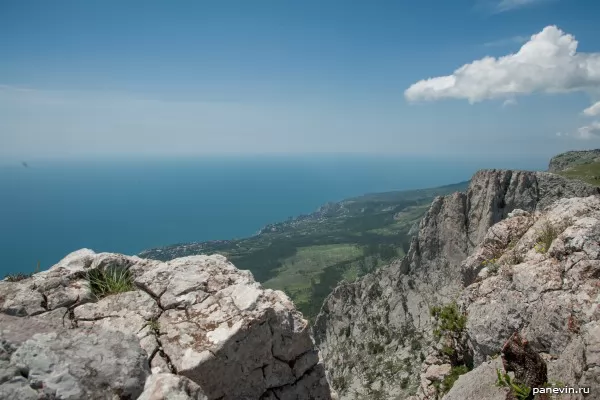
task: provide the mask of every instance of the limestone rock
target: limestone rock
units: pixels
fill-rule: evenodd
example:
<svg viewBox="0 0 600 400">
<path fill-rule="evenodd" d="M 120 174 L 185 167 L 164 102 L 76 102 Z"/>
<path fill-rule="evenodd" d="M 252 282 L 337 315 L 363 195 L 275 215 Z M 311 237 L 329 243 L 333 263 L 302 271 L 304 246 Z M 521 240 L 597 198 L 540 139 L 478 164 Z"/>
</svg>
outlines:
<svg viewBox="0 0 600 400">
<path fill-rule="evenodd" d="M 2 336 L 4 341 L 13 345 L 10 351 L 10 363 L 4 367 L 4 378 L 0 380 L 0 398 L 82 399 L 80 398 L 102 399 L 118 396 L 136 398 L 142 391 L 146 379 L 150 373 L 146 356 L 135 337 L 119 332 L 108 334 L 102 331 L 92 330 L 74 330 L 58 327 L 51 329 L 46 333 L 37 333 L 31 328 L 44 326 L 44 322 L 22 318 L 7 318 L 5 315 L 2 319 Z M 12 370 L 8 377 L 7 370 Z"/>
<path fill-rule="evenodd" d="M 472 358 L 476 367 L 498 353 L 509 336 L 525 326 L 523 333 L 537 351 L 549 351 L 556 355 L 562 352 L 572 336 L 563 329 L 573 309 L 575 325 L 579 324 L 581 313 L 587 322 L 598 312 L 592 304 L 597 295 L 594 278 L 600 249 L 594 234 L 599 224 L 591 214 L 600 193 L 598 188 L 550 173 L 500 170 L 484 170 L 474 174 L 467 192 L 436 198 L 422 220 L 405 258 L 351 283 L 338 286 L 328 297 L 315 321 L 314 334 L 330 380 L 342 400 L 354 398 L 353 392 L 364 398 L 375 397 L 401 399 L 417 394 L 417 398 L 430 398 L 429 389 L 422 391 L 429 381 L 422 376 L 422 363 L 430 353 L 441 354 L 443 349 L 433 335 L 430 307 L 447 304 L 457 299 L 459 305 L 468 315 L 466 330 L 462 336 L 471 344 L 460 349 L 462 358 Z M 534 249 L 549 209 L 548 219 L 564 230 L 544 255 Z M 576 289 L 577 295 L 566 295 Z M 440 359 L 440 364 L 451 361 Z M 535 262 L 536 268 L 528 268 Z M 576 263 L 585 254 L 585 259 Z"/>
<path fill-rule="evenodd" d="M 154 374 L 147 379 L 145 386 L 144 391 L 138 399 L 139 400 L 208 400 L 198 385 L 184 377 L 167 373 Z"/>
<path fill-rule="evenodd" d="M 497 370 L 504 372 L 502 368 L 502 364 L 498 358 L 480 365 L 475 369 L 459 377 L 451 389 L 443 398 L 443 400 L 505 400 L 509 399 L 509 389 L 496 386 L 497 376 Z"/>
<path fill-rule="evenodd" d="M 21 398 L 75 399 L 90 398 L 195 399 L 250 400 L 275 396 L 279 399 L 331 399 L 330 388 L 311 337 L 308 324 L 283 292 L 263 289 L 248 271 L 239 271 L 222 256 L 193 256 L 163 262 L 109 253 L 96 254 L 89 250 L 82 250 L 69 255 L 51 269 L 19 282 L 0 282 L 0 393 Z M 115 266 L 127 270 L 133 281 L 133 290 L 97 298 L 85 278 L 90 271 L 107 271 Z"/>
</svg>

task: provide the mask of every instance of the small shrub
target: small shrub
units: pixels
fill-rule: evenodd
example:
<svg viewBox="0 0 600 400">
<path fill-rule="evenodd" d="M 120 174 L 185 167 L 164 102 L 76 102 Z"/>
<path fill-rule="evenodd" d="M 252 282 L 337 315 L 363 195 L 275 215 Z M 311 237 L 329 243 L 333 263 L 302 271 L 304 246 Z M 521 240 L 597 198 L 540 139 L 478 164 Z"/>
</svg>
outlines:
<svg viewBox="0 0 600 400">
<path fill-rule="evenodd" d="M 435 337 L 440 338 L 445 335 L 460 334 L 465 328 L 467 320 L 466 315 L 461 312 L 455 302 L 451 303 L 441 307 L 432 307 L 430 311 L 432 316 L 436 319 L 436 327 L 433 332 Z"/>
<path fill-rule="evenodd" d="M 456 352 L 454 348 L 450 347 L 451 346 L 444 345 L 441 351 L 443 351 L 441 352 L 449 357 L 452 357 L 455 353 Z"/>
<path fill-rule="evenodd" d="M 377 378 L 377 373 L 374 371 L 370 370 L 365 373 L 365 382 L 367 387 L 369 387 L 374 383 Z"/>
<path fill-rule="evenodd" d="M 26 274 L 24 273 L 7 274 L 4 279 L 8 282 L 18 282 L 27 279 L 40 272 L 41 271 L 40 266 L 40 262 L 38 261 L 37 265 L 33 273 Z"/>
<path fill-rule="evenodd" d="M 413 338 L 411 341 L 411 350 L 414 351 L 420 351 L 422 348 L 421 342 L 416 338 Z"/>
<path fill-rule="evenodd" d="M 157 319 L 152 319 L 148 321 L 147 322 L 146 324 L 152 332 L 153 334 L 158 335 L 160 334 L 160 325 Z"/>
<path fill-rule="evenodd" d="M 400 383 L 400 388 L 402 389 L 406 389 L 408 387 L 409 383 L 409 379 L 410 378 L 406 377 L 402 379 Z"/>
<path fill-rule="evenodd" d="M 518 252 L 515 250 L 511 250 L 507 258 L 507 262 L 511 265 L 516 265 L 521 263 L 524 261 L 524 257 L 522 253 Z"/>
<path fill-rule="evenodd" d="M 334 378 L 332 382 L 332 386 L 338 391 L 340 392 L 344 392 L 348 389 L 349 385 L 349 381 L 348 377 L 344 376 L 339 376 L 341 377 Z"/>
<path fill-rule="evenodd" d="M 500 267 L 499 263 L 498 262 L 498 258 L 491 258 L 493 259 L 483 261 L 482 264 L 483 267 L 486 267 L 489 272 L 489 273 L 493 274 L 497 273 Z"/>
<path fill-rule="evenodd" d="M 134 290 L 133 279 L 129 270 L 124 267 L 116 265 L 110 265 L 103 270 L 95 269 L 88 272 L 86 277 L 92 294 L 98 299 L 105 297 L 111 294 L 126 292 Z"/>
<path fill-rule="evenodd" d="M 370 342 L 367 344 L 368 350 L 368 352 L 371 354 L 379 354 L 384 352 L 385 348 L 382 344 L 374 342 Z"/>
<path fill-rule="evenodd" d="M 351 328 L 348 326 L 349 327 L 342 328 L 341 333 L 342 337 L 346 337 L 346 338 L 350 337 L 351 332 Z"/>
<path fill-rule="evenodd" d="M 33 274 L 16 273 L 14 274 L 7 274 L 4 279 L 8 282 L 18 282 L 26 279 L 31 277 L 32 275 Z"/>
<path fill-rule="evenodd" d="M 389 376 L 394 376 L 402 371 L 402 365 L 397 363 L 392 360 L 387 360 L 384 365 L 384 369 Z"/>
<path fill-rule="evenodd" d="M 496 385 L 500 387 L 506 387 L 510 389 L 514 397 L 519 400 L 526 400 L 530 398 L 531 392 L 531 388 L 525 385 L 512 380 L 508 374 L 502 374 L 498 368 L 497 371 L 497 380 Z"/>
<path fill-rule="evenodd" d="M 537 242 L 535 246 L 535 250 L 539 253 L 546 253 L 549 249 L 552 243 L 558 236 L 558 231 L 553 225 L 548 222 L 543 224 L 541 229 L 538 233 Z"/>
</svg>

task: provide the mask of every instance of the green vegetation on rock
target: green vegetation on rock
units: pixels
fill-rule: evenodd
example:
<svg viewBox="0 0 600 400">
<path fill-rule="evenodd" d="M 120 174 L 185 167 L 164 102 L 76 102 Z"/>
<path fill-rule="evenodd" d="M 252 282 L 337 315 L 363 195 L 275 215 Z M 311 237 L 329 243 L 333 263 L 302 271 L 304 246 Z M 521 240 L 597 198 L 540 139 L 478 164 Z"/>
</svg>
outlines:
<svg viewBox="0 0 600 400">
<path fill-rule="evenodd" d="M 33 273 L 27 273 L 29 274 L 18 272 L 20 273 L 9 274 L 5 275 L 4 280 L 8 282 L 18 282 L 27 279 L 31 277 L 35 274 L 40 272 L 41 271 L 40 266 L 40 262 L 38 261 L 37 265 Z"/>
<path fill-rule="evenodd" d="M 568 178 L 578 179 L 590 184 L 597 186 L 600 186 L 600 162 L 594 162 L 586 164 L 577 165 L 563 171 L 557 173 Z"/>
<path fill-rule="evenodd" d="M 33 274 L 16 273 L 14 274 L 7 274 L 4 279 L 8 282 L 18 282 L 26 279 L 31 277 L 32 275 Z"/>
<path fill-rule="evenodd" d="M 124 267 L 116 265 L 110 265 L 102 269 L 94 269 L 87 272 L 86 277 L 92 294 L 98 299 L 100 299 L 109 295 L 119 293 L 126 292 L 134 290 L 133 279 L 129 270 Z"/>
<path fill-rule="evenodd" d="M 497 368 L 497 380 L 496 385 L 500 387 L 506 387 L 510 389 L 514 397 L 519 400 L 526 400 L 530 398 L 531 394 L 531 388 L 523 384 L 521 384 L 511 379 L 510 375 L 506 374 L 502 374 Z"/>
<path fill-rule="evenodd" d="M 538 234 L 537 242 L 535 246 L 535 250 L 539 253 L 546 253 L 549 249 L 552 243 L 558 236 L 558 229 L 548 222 L 545 222 Z"/>
<path fill-rule="evenodd" d="M 571 151 L 560 154 L 552 158 L 549 165 L 549 171 L 566 177 L 580 180 L 596 186 L 600 186 L 600 148 L 595 150 L 577 151 Z"/>
<path fill-rule="evenodd" d="M 443 306 L 436 306 L 431 308 L 431 314 L 435 320 L 435 327 L 433 332 L 435 337 L 440 338 L 444 336 L 453 336 L 460 335 L 465 328 L 467 320 L 466 315 L 461 312 L 455 302 L 453 302 Z"/>
<path fill-rule="evenodd" d="M 463 365 L 452 367 L 450 374 L 444 377 L 440 387 L 440 391 L 445 394 L 450 390 L 461 375 L 465 374 L 470 371 L 467 366 Z"/>
</svg>

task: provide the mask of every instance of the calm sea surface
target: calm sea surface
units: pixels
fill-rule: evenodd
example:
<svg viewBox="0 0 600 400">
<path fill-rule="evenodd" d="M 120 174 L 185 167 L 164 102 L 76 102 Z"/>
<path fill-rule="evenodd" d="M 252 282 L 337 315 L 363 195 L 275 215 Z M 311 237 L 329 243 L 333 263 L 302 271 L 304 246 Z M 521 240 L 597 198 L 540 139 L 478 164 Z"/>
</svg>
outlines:
<svg viewBox="0 0 600 400">
<path fill-rule="evenodd" d="M 29 162 L 28 168 L 18 164 L 0 166 L 0 278 L 8 273 L 33 271 L 39 261 L 43 269 L 51 266 L 71 251 L 86 247 L 94 250 L 135 254 L 145 249 L 176 243 L 242 237 L 254 234 L 264 225 L 314 210 L 323 203 L 372 192 L 431 187 L 468 180 L 477 169 L 485 168 L 546 169 L 546 158 L 469 160 L 445 158 L 390 156 L 319 156 L 229 157 L 174 160 L 124 160 L 45 162 Z"/>
</svg>

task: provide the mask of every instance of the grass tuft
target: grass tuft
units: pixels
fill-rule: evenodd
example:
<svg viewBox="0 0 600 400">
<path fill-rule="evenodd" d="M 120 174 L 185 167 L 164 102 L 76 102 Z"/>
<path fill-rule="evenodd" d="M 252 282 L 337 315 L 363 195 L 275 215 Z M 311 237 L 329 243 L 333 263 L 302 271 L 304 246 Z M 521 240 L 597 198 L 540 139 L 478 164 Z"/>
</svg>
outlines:
<svg viewBox="0 0 600 400">
<path fill-rule="evenodd" d="M 7 274 L 4 279 L 5 281 L 10 282 L 18 282 L 27 279 L 40 272 L 41 271 L 40 266 L 40 261 L 38 261 L 37 265 L 33 273 L 26 274 L 24 273 Z"/>
<path fill-rule="evenodd" d="M 536 252 L 544 254 L 548 251 L 553 241 L 557 238 L 559 233 L 557 229 L 553 225 L 548 222 L 543 224 L 541 229 L 538 233 L 537 243 L 536 243 L 535 248 Z"/>
<path fill-rule="evenodd" d="M 116 265 L 110 265 L 103 270 L 95 269 L 88 272 L 86 278 L 89 284 L 90 289 L 93 295 L 98 299 L 100 299 L 109 295 L 113 294 L 126 292 L 134 290 L 133 278 L 129 270 L 124 267 Z"/>
<path fill-rule="evenodd" d="M 497 371 L 497 378 L 496 385 L 500 387 L 506 387 L 510 389 L 514 397 L 519 400 L 526 400 L 530 398 L 531 392 L 531 388 L 514 380 L 512 380 L 508 374 L 502 374 L 498 368 Z"/>
<path fill-rule="evenodd" d="M 32 275 L 33 274 L 16 273 L 14 274 L 7 274 L 4 279 L 5 281 L 10 282 L 18 282 L 26 279 L 31 277 Z"/>
</svg>

